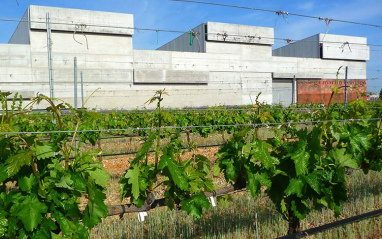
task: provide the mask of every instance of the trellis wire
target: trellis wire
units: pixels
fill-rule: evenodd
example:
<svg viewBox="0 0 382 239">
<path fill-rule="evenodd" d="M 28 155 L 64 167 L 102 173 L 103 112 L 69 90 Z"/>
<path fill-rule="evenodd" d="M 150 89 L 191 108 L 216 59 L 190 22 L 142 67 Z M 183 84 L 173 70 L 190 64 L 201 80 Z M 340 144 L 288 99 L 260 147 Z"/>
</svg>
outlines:
<svg viewBox="0 0 382 239">
<path fill-rule="evenodd" d="M 44 134 L 67 133 L 75 133 L 75 132 L 79 133 L 102 132 L 110 132 L 127 131 L 131 131 L 138 130 L 136 131 L 153 130 L 179 129 L 190 128 L 188 129 L 195 128 L 211 128 L 242 127 L 251 127 L 255 128 L 265 126 L 289 125 L 296 124 L 312 124 L 330 122 L 344 122 L 367 121 L 381 121 L 382 118 L 377 118 L 361 119 L 357 118 L 357 119 L 330 120 L 303 121 L 295 122 L 285 122 L 255 123 L 241 124 L 237 124 L 207 125 L 183 126 L 175 126 L 153 127 L 143 127 L 119 129 L 103 129 L 81 130 L 74 130 L 52 131 L 28 132 L 0 132 L 0 135 L 6 135 L 29 134 Z"/>
</svg>

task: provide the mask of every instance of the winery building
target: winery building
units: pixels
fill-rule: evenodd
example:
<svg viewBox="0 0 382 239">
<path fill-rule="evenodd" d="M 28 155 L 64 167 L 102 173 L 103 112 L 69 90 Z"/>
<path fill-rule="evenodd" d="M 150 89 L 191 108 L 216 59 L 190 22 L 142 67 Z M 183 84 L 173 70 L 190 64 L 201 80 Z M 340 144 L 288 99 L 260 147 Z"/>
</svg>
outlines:
<svg viewBox="0 0 382 239">
<path fill-rule="evenodd" d="M 39 93 L 58 98 L 80 107 L 83 99 L 93 95 L 85 107 L 100 109 L 138 109 L 158 90 L 165 88 L 169 94 L 163 102 L 164 106 L 173 108 L 211 106 L 222 105 L 252 105 L 260 92 L 259 100 L 268 104 L 317 103 L 327 103 L 331 93 L 330 86 L 337 84 L 344 87 L 347 78 L 348 100 L 354 100 L 367 90 L 366 63 L 369 58 L 369 49 L 366 38 L 349 36 L 326 34 L 318 34 L 297 42 L 291 42 L 282 48 L 271 50 L 274 43 L 274 28 L 211 22 L 206 22 L 194 28 L 156 50 L 133 50 L 134 24 L 133 15 L 127 14 L 38 6 L 30 6 L 15 31 L 8 44 L 0 44 L 0 77 L 1 91 L 19 92 L 25 98 L 32 97 Z M 344 98 L 343 93 L 336 96 L 337 101 L 342 102 Z"/>
</svg>

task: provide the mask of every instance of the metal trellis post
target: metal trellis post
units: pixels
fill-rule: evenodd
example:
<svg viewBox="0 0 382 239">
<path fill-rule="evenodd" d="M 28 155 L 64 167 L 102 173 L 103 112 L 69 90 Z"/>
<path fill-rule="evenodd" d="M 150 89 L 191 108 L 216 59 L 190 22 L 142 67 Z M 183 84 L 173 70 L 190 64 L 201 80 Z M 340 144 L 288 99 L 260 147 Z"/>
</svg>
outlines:
<svg viewBox="0 0 382 239">
<path fill-rule="evenodd" d="M 81 70 L 81 95 L 82 109 L 84 106 L 84 92 L 83 77 L 83 73 Z"/>
<path fill-rule="evenodd" d="M 297 94 L 296 90 L 297 92 L 296 85 L 296 77 L 294 74 L 292 85 L 292 104 L 296 104 L 297 102 L 296 95 L 297 97 L 296 92 Z"/>
<path fill-rule="evenodd" d="M 52 43 L 51 34 L 50 21 L 50 17 L 49 13 L 46 13 L 46 22 L 47 36 L 47 40 L 48 58 L 48 62 L 49 78 L 50 94 L 50 98 L 54 98 L 54 84 L 53 73 L 52 54 Z"/>
<path fill-rule="evenodd" d="M 347 91 L 348 85 L 347 87 L 348 83 L 348 68 L 346 65 L 345 72 L 345 89 L 344 104 L 345 109 L 347 106 Z"/>
<path fill-rule="evenodd" d="M 74 57 L 74 107 L 75 109 L 79 108 L 77 106 L 77 57 Z"/>
</svg>

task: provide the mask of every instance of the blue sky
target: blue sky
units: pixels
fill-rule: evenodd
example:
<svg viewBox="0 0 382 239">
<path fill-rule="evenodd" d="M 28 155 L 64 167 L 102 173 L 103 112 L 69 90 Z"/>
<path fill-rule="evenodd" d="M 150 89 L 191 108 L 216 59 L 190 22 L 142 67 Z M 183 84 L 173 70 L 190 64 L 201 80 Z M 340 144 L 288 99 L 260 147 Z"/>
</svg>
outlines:
<svg viewBox="0 0 382 239">
<path fill-rule="evenodd" d="M 328 29 L 324 21 L 292 16 L 287 16 L 288 23 L 281 17 L 273 13 L 248 10 L 170 1 L 165 0 L 57 0 L 1 0 L 0 7 L 0 18 L 20 19 L 29 5 L 40 5 L 127 13 L 133 14 L 135 27 L 186 31 L 206 21 L 212 21 L 270 27 L 275 28 L 275 38 L 302 39 L 318 33 L 325 33 Z M 275 10 L 282 10 L 288 12 L 360 22 L 382 25 L 382 0 L 312 0 L 308 1 L 296 0 L 283 1 L 245 0 L 207 0 L 205 1 Z M 368 37 L 368 44 L 377 44 L 382 45 L 382 28 L 355 25 L 343 23 L 331 22 L 329 33 Z M 141 31 L 135 31 L 133 43 L 135 49 L 155 49 L 180 35 L 172 33 Z M 368 90 L 378 92 L 382 87 L 382 47 L 370 47 L 370 61 L 367 62 Z M 15 22 L 0 21 L 0 43 L 7 43 L 17 25 Z M 274 48 L 286 45 L 284 41 L 276 40 Z"/>
</svg>

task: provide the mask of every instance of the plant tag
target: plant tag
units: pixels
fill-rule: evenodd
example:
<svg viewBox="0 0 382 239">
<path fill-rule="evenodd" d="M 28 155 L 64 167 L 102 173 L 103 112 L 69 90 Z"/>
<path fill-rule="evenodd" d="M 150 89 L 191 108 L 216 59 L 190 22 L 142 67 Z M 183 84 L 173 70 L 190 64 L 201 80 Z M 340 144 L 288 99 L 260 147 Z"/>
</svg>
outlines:
<svg viewBox="0 0 382 239">
<path fill-rule="evenodd" d="M 216 207 L 216 203 L 214 199 L 214 197 L 209 197 L 210 201 L 212 205 L 212 207 Z"/>
<path fill-rule="evenodd" d="M 147 212 L 139 212 L 138 215 L 138 221 L 141 222 L 145 221 L 145 217 L 148 216 Z"/>
</svg>

